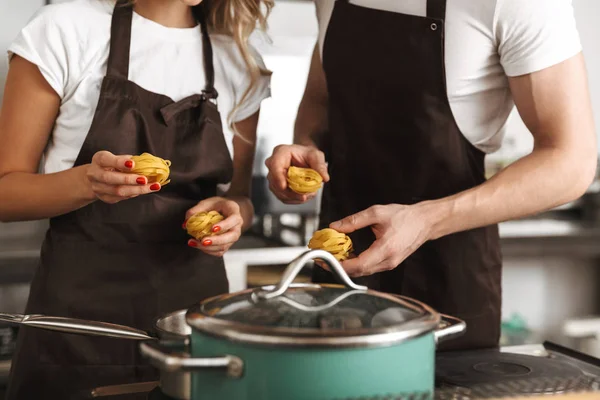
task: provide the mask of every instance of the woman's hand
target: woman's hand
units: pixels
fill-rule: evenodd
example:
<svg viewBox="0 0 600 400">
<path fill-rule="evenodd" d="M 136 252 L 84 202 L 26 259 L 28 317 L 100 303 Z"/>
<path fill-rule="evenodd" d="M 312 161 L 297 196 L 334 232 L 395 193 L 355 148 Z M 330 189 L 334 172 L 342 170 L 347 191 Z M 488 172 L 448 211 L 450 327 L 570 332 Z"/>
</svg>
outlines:
<svg viewBox="0 0 600 400">
<path fill-rule="evenodd" d="M 273 194 L 285 204 L 301 204 L 306 202 L 316 196 L 316 193 L 302 195 L 294 192 L 288 187 L 287 177 L 287 173 L 290 166 L 309 168 L 316 170 L 322 177 L 324 182 L 328 182 L 330 177 L 327 170 L 327 166 L 323 152 L 311 146 L 293 145 L 280 145 L 275 148 L 272 155 L 264 162 L 269 171 L 267 178 L 269 182 L 269 187 Z"/>
<path fill-rule="evenodd" d="M 357 277 L 369 275 L 379 272 L 394 269 L 425 242 L 430 239 L 431 227 L 429 210 L 423 204 L 407 205 L 391 204 L 386 206 L 377 205 L 330 224 L 331 228 L 347 234 L 363 228 L 370 227 L 376 236 L 375 242 L 366 250 L 356 257 L 342 262 L 343 269 L 352 277 Z"/>
<path fill-rule="evenodd" d="M 219 234 L 204 238 L 201 242 L 193 238 L 188 241 L 188 246 L 197 248 L 206 253 L 218 257 L 223 256 L 236 241 L 240 238 L 244 221 L 241 212 L 240 206 L 236 201 L 221 197 L 212 197 L 199 202 L 196 206 L 187 211 L 186 216 L 186 221 L 195 214 L 201 212 L 216 211 L 222 214 L 224 219 L 212 227 L 212 231 Z"/>
<path fill-rule="evenodd" d="M 143 176 L 124 172 L 130 170 L 134 167 L 134 163 L 129 155 L 123 155 L 117 156 L 107 151 L 100 151 L 95 153 L 89 166 L 86 172 L 86 182 L 91 192 L 93 197 L 110 204 L 114 204 L 124 200 L 160 190 L 161 186 L 159 183 L 148 184 L 147 178 Z"/>
</svg>

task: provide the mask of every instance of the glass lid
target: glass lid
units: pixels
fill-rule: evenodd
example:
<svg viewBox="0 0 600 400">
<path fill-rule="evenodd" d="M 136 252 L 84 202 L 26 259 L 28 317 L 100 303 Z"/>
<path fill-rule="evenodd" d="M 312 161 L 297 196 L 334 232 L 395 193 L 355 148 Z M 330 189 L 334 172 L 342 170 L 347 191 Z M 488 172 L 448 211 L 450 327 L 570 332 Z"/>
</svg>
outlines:
<svg viewBox="0 0 600 400">
<path fill-rule="evenodd" d="M 441 316 L 427 306 L 411 299 L 369 290 L 365 287 L 354 284 L 334 257 L 320 249 L 306 253 L 292 262 L 285 271 L 279 284 L 215 297 L 207 300 L 189 310 L 186 321 L 194 328 L 209 334 L 246 342 L 275 344 L 345 346 L 388 344 L 408 339 L 433 330 L 437 327 Z M 290 284 L 306 263 L 317 258 L 325 261 L 345 285 Z"/>
<path fill-rule="evenodd" d="M 393 326 L 414 320 L 424 315 L 425 311 L 391 296 L 377 295 L 365 290 L 350 290 L 344 287 L 307 285 L 298 286 L 294 285 L 283 294 L 272 299 L 257 299 L 255 291 L 245 292 L 233 297 L 213 299 L 203 304 L 200 309 L 202 314 L 223 320 L 232 321 L 252 326 L 293 328 L 325 331 L 330 330 L 354 330 L 364 328 L 379 328 Z"/>
</svg>

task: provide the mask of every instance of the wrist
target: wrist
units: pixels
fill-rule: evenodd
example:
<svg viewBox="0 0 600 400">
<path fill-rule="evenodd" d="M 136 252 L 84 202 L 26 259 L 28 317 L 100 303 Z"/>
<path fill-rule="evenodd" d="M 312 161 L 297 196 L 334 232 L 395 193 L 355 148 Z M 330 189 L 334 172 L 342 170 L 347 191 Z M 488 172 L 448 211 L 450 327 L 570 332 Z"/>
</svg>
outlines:
<svg viewBox="0 0 600 400">
<path fill-rule="evenodd" d="M 422 211 L 422 214 L 428 228 L 427 236 L 427 240 L 435 240 L 447 235 L 453 233 L 451 226 L 452 217 L 455 212 L 455 202 L 453 198 L 445 198 L 445 199 L 426 201 L 418 204 Z"/>
<path fill-rule="evenodd" d="M 240 214 L 243 220 L 243 225 L 242 230 L 244 231 L 249 228 L 252 224 L 254 216 L 254 208 L 252 203 L 249 197 L 245 196 L 232 196 L 226 198 L 237 203 L 240 209 Z"/>
<path fill-rule="evenodd" d="M 78 183 L 77 187 L 79 188 L 78 196 L 83 200 L 88 202 L 92 202 L 97 199 L 96 195 L 92 188 L 91 183 L 89 179 L 87 174 L 91 164 L 86 164 L 76 168 L 78 173 L 77 176 L 79 185 Z"/>
<path fill-rule="evenodd" d="M 298 136 L 294 138 L 294 144 L 313 148 L 318 148 L 315 141 L 309 136 L 303 135 L 302 136 Z"/>
</svg>

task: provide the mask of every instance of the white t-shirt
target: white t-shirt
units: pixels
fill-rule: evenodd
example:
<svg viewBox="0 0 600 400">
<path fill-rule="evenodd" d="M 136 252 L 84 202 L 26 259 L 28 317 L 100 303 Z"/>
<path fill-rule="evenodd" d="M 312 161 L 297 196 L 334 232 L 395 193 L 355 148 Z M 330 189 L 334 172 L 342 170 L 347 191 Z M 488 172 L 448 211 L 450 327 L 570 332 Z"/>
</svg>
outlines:
<svg viewBox="0 0 600 400">
<path fill-rule="evenodd" d="M 9 47 L 9 57 L 16 54 L 37 65 L 45 78 L 62 100 L 58 117 L 45 152 L 42 166 L 45 173 L 58 172 L 72 167 L 90 128 L 99 97 L 102 79 L 106 73 L 109 50 L 111 18 L 115 1 L 105 0 L 76 0 L 69 2 L 42 7 Z M 133 17 L 129 75 L 129 79 L 147 90 L 168 96 L 176 101 L 202 91 L 205 85 L 201 28 L 178 29 L 165 27 L 134 13 Z M 226 141 L 233 158 L 233 133 L 229 128 L 228 117 L 235 104 L 239 102 L 250 81 L 242 56 L 232 38 L 221 35 L 211 35 L 214 56 L 215 86 L 219 94 L 218 104 L 222 119 Z M 270 77 L 262 77 L 255 91 L 231 119 L 235 122 L 243 120 L 258 111 L 262 100 L 270 95 Z M 262 65 L 262 60 L 256 53 L 258 62 Z"/>
<path fill-rule="evenodd" d="M 514 107 L 507 78 L 535 72 L 557 64 L 580 53 L 581 47 L 571 0 L 447 0 L 446 10 L 445 57 L 448 96 L 454 116 L 463 134 L 475 146 L 488 154 L 500 148 L 508 118 Z M 419 16 L 426 16 L 426 0 L 349 0 L 352 4 L 377 9 Z M 319 42 L 321 53 L 328 24 L 335 4 L 335 0 L 314 0 L 319 24 Z"/>
</svg>

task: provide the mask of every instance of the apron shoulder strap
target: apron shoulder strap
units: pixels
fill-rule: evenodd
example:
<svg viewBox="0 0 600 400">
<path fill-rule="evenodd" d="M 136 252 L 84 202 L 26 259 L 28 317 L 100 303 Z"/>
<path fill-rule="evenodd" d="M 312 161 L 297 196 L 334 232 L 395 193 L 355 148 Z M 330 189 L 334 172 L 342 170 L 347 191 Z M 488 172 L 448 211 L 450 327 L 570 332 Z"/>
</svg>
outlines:
<svg viewBox="0 0 600 400">
<path fill-rule="evenodd" d="M 128 79 L 131 36 L 131 29 L 133 13 L 133 7 L 128 0 L 118 0 L 113 11 L 111 27 L 110 49 L 107 70 L 107 75 L 121 78 Z"/>
<path fill-rule="evenodd" d="M 446 8 L 446 0 L 427 0 L 427 17 L 436 19 L 445 20 Z"/>
<path fill-rule="evenodd" d="M 121 78 L 128 79 L 129 69 L 129 64 L 133 10 L 133 5 L 127 0 L 117 0 L 112 18 L 110 46 L 110 50 L 107 69 L 107 75 Z M 208 32 L 204 10 L 202 6 L 195 6 L 194 12 L 201 27 L 203 42 L 203 55 L 204 67 L 206 78 L 206 84 L 203 94 L 210 99 L 216 99 L 218 94 L 214 86 L 214 76 L 213 55 L 212 46 Z"/>
<path fill-rule="evenodd" d="M 206 79 L 206 84 L 203 93 L 206 98 L 211 99 L 215 99 L 219 96 L 214 86 L 215 77 L 213 61 L 213 53 L 211 41 L 209 36 L 204 7 L 201 3 L 200 5 L 194 7 L 193 10 L 197 20 L 201 27 L 203 43 L 203 60 Z"/>
</svg>

